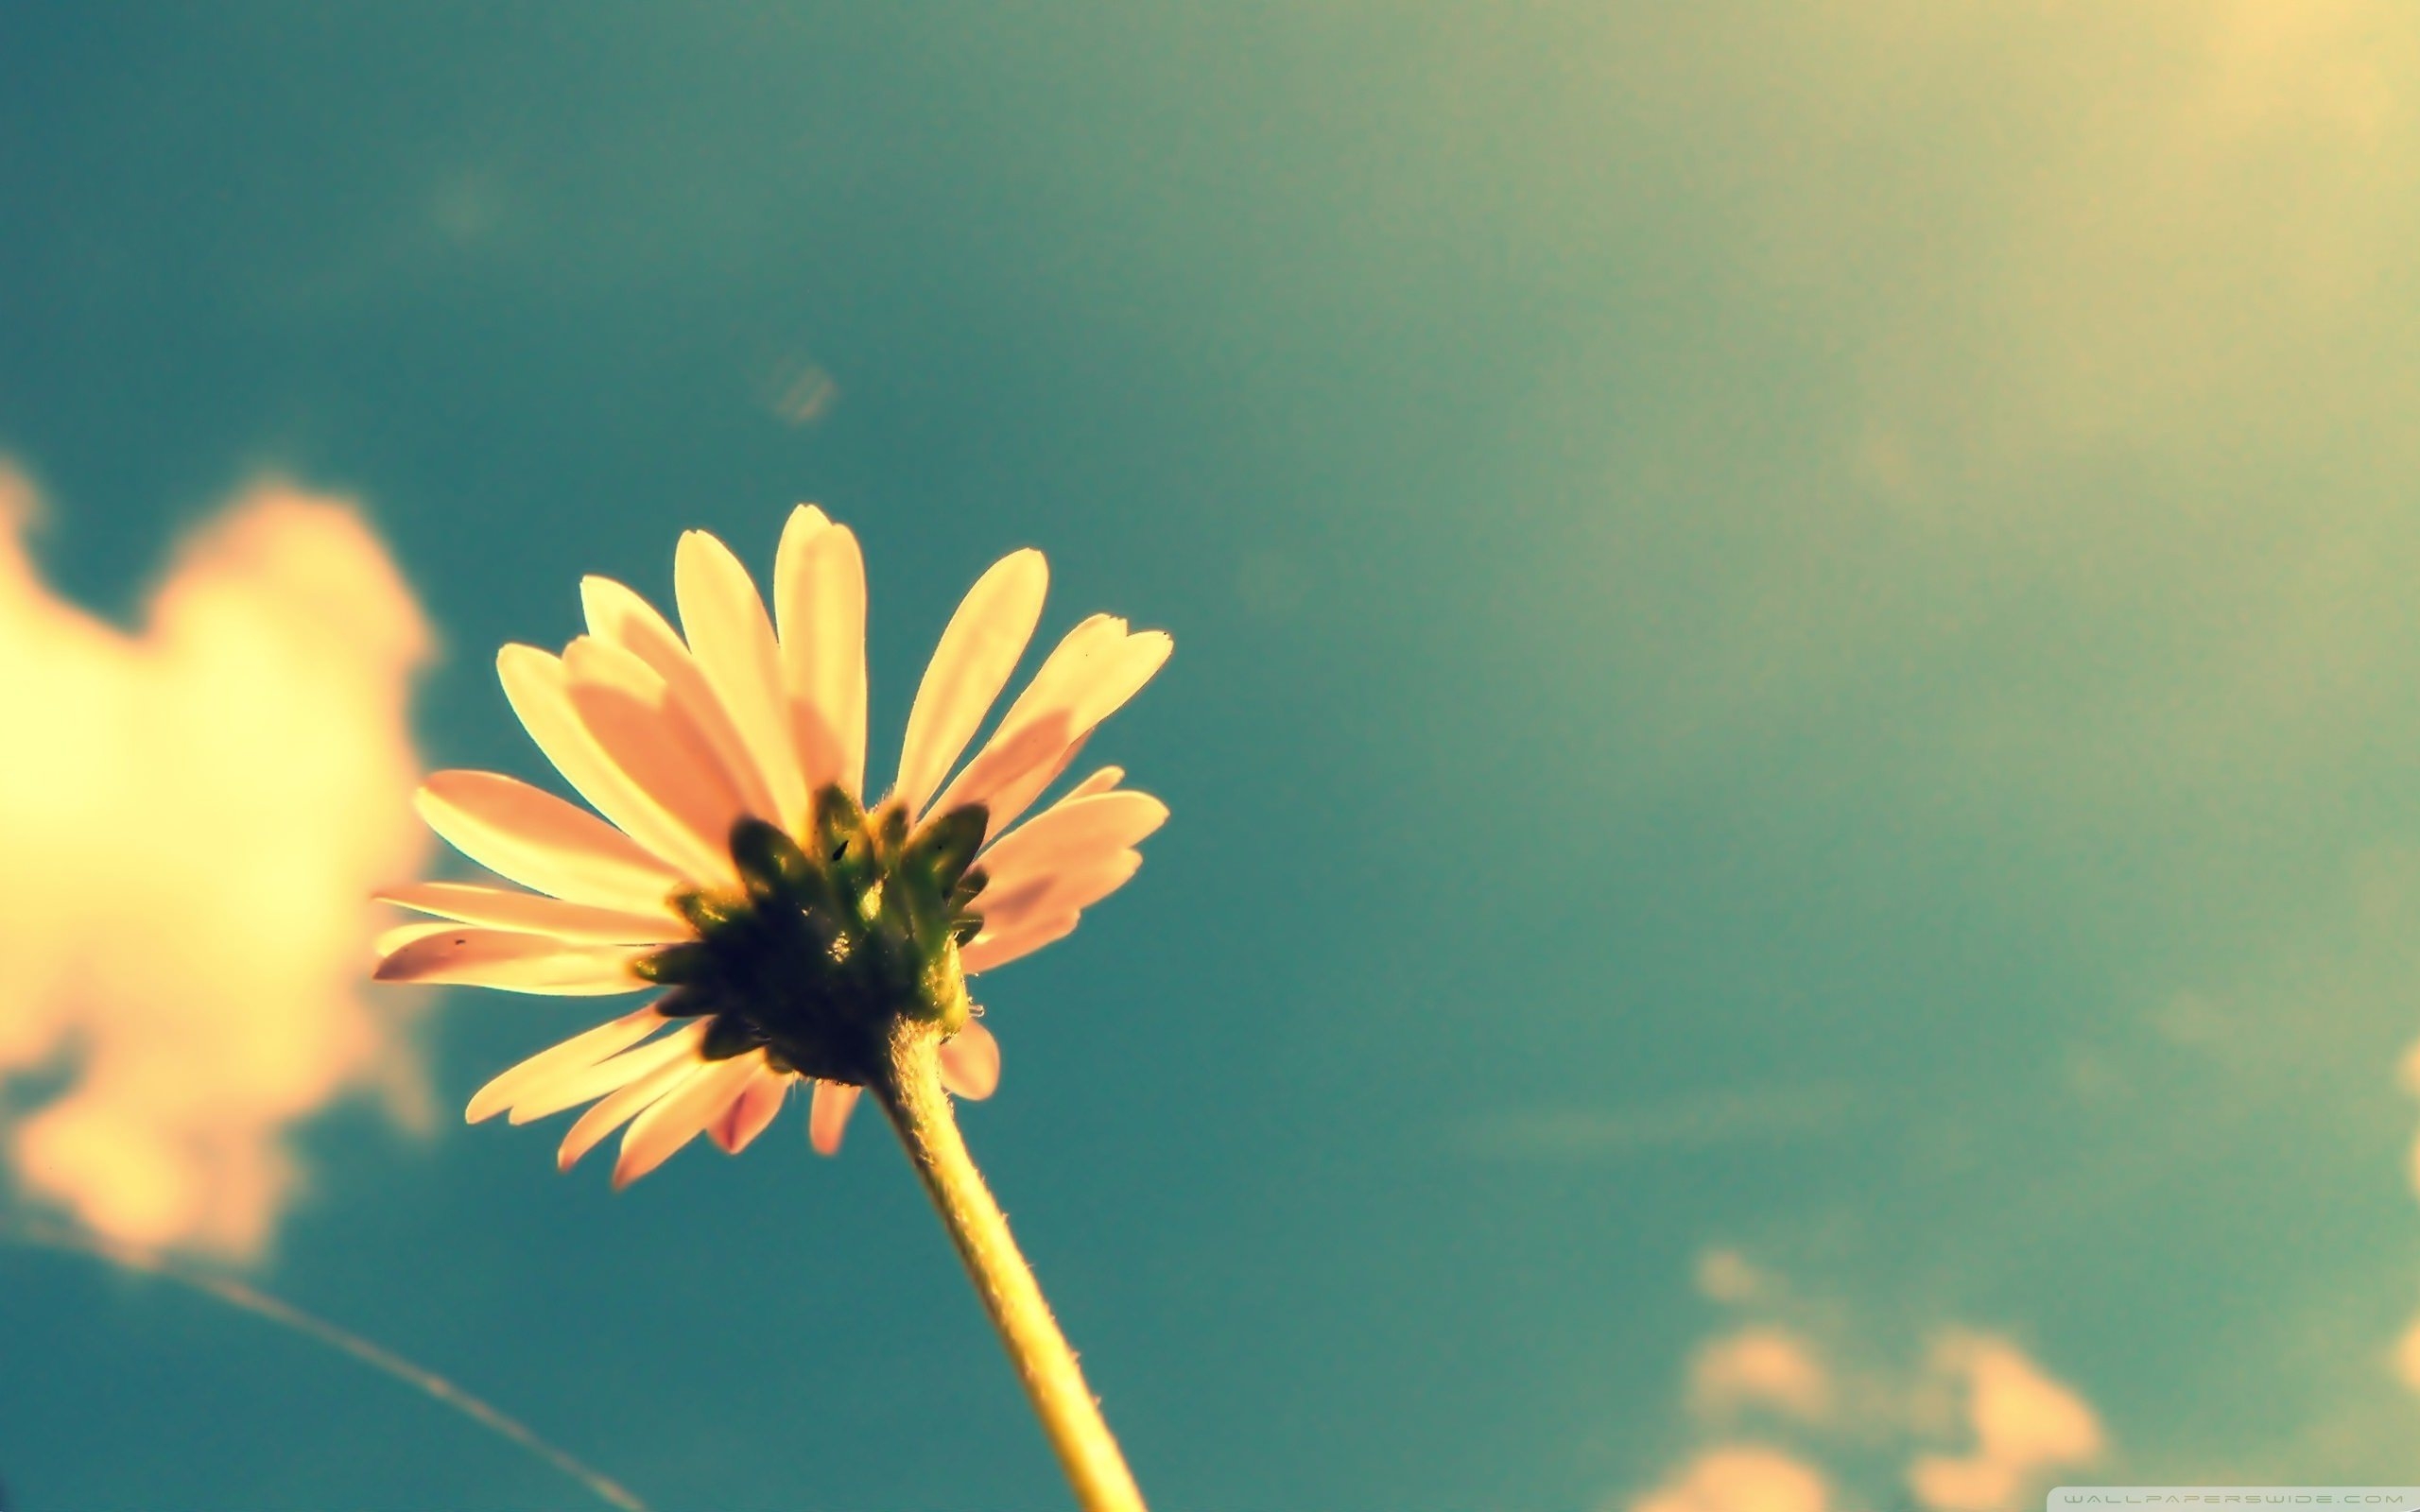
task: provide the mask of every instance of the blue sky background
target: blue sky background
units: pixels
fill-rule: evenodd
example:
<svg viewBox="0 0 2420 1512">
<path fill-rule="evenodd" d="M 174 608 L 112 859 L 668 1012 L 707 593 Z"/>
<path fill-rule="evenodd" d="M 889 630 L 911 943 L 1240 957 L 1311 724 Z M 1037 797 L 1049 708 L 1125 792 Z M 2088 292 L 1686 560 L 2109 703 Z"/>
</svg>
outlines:
<svg viewBox="0 0 2420 1512">
<path fill-rule="evenodd" d="M 984 982 L 1007 1078 L 964 1122 L 1156 1504 L 1172 1508 L 1616 1508 L 1692 1451 L 1685 1362 L 1725 1315 L 1690 1280 L 1714 1246 L 1788 1277 L 1801 1324 L 1887 1375 L 1952 1326 L 2007 1333 L 2097 1408 L 2114 1478 L 2416 1481 L 2414 1403 L 2389 1359 L 2420 1297 L 2397 1055 L 2411 1037 L 2420 861 L 2418 295 L 2420 21 L 2387 2 L 2165 6 L 1248 4 L 1192 9 L 1064 7 L 20 7 L 0 23 L 0 444 L 50 501 L 36 553 L 62 593 L 129 618 L 183 531 L 265 470 L 358 497 L 440 629 L 414 724 L 426 763 L 540 773 L 491 676 L 497 643 L 567 639 L 586 571 L 666 597 L 678 530 L 712 527 L 763 572 L 789 505 L 813 499 L 859 531 L 870 561 L 876 775 L 955 597 L 998 554 L 1036 543 L 1055 569 L 1047 634 L 1098 607 L 1175 633 L 1170 668 L 1092 747 L 1174 809 L 1141 877 L 1066 943 Z M 620 1197 L 594 1168 L 556 1177 L 547 1136 L 442 1119 L 422 1138 L 362 1103 L 302 1133 L 310 1181 L 252 1279 L 484 1394 L 665 1508 L 1054 1506 L 1057 1474 L 919 1193 L 873 1122 L 825 1162 L 788 1122 L 737 1161 L 693 1152 Z M 0 1473 L 18 1507 L 585 1506 L 581 1490 L 432 1403 L 254 1319 L 63 1254 L 0 1251 Z M 593 1010 L 463 991 L 423 1035 L 441 1108 Z M 1887 1452 L 1848 1431 L 1846 1505 L 1889 1504 Z M 838 396 L 805 423 L 780 398 L 812 369 Z"/>
</svg>

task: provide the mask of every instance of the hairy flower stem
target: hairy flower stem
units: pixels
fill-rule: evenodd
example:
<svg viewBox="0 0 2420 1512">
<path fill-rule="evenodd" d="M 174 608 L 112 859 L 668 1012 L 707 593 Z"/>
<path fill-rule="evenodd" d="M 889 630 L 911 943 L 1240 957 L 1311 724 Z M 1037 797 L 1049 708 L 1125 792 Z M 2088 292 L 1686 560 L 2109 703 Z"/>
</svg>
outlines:
<svg viewBox="0 0 2420 1512">
<path fill-rule="evenodd" d="M 1140 1491 L 1002 1213 L 967 1152 L 939 1076 L 938 1034 L 928 1025 L 903 1020 L 892 1034 L 887 1077 L 868 1088 L 889 1115 L 1001 1338 L 1083 1512 L 1146 1512 Z"/>
</svg>

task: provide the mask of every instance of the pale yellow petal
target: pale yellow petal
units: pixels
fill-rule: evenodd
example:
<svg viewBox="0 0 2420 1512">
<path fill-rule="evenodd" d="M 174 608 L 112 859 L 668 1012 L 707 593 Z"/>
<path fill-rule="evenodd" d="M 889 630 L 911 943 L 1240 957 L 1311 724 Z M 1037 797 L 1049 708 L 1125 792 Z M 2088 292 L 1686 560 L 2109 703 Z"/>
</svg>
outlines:
<svg viewBox="0 0 2420 1512">
<path fill-rule="evenodd" d="M 1172 638 L 1164 631 L 1151 630 L 1132 634 L 1096 668 L 1089 668 L 1075 693 L 1074 720 L 1080 730 L 1090 730 L 1115 713 L 1139 692 L 1167 661 L 1173 646 Z"/>
<path fill-rule="evenodd" d="M 1063 804 L 1114 790 L 1125 776 L 1124 768 L 1115 765 L 1105 765 L 1081 780 L 1060 799 Z"/>
<path fill-rule="evenodd" d="M 510 1104 L 510 1122 L 520 1125 L 616 1092 L 668 1064 L 695 1062 L 708 1025 L 705 1020 L 691 1020 L 660 1038 L 587 1066 L 566 1064 L 549 1076 L 531 1078 Z"/>
<path fill-rule="evenodd" d="M 855 798 L 862 795 L 867 739 L 866 587 L 861 552 L 854 534 L 840 525 L 812 531 L 793 548 L 788 531 L 776 567 L 775 601 L 785 680 L 804 771 L 812 791 L 836 782 Z"/>
<path fill-rule="evenodd" d="M 534 740 L 570 783 L 603 816 L 686 879 L 715 878 L 718 849 L 701 849 L 697 836 L 675 819 L 654 786 L 668 784 L 661 771 L 631 771 L 621 754 L 611 749 L 575 696 L 568 662 L 530 646 L 514 644 L 499 651 L 498 669 L 509 699 Z M 572 648 L 611 655 L 644 668 L 634 658 L 584 636 Z M 655 730 L 657 742 L 671 738 L 663 730 Z"/>
<path fill-rule="evenodd" d="M 568 945 L 548 936 L 461 925 L 410 941 L 384 958 L 372 972 L 379 981 L 476 986 L 529 993 L 576 996 L 603 995 L 639 990 L 647 985 L 632 972 L 632 963 L 650 953 L 648 947 Z"/>
<path fill-rule="evenodd" d="M 476 1091 L 465 1108 L 465 1122 L 479 1123 L 508 1108 L 530 1088 L 568 1072 L 587 1069 L 645 1038 L 666 1022 L 651 1005 L 551 1046 L 521 1061 L 493 1078 Z"/>
<path fill-rule="evenodd" d="M 988 887 L 976 905 L 988 932 L 999 934 L 1016 931 L 1028 920 L 1080 911 L 1123 886 L 1137 871 L 1143 860 L 1139 851 L 1120 849 L 1024 879 L 1013 885 Z"/>
<path fill-rule="evenodd" d="M 862 1089 L 856 1086 L 820 1080 L 815 1083 L 810 1111 L 809 1132 L 812 1148 L 826 1156 L 835 1154 L 840 1145 L 848 1119 L 859 1097 Z"/>
<path fill-rule="evenodd" d="M 373 936 L 371 950 L 373 962 L 390 955 L 409 944 L 442 933 L 455 926 L 451 920 L 417 919 L 383 930 Z"/>
<path fill-rule="evenodd" d="M 964 802 L 985 801 L 991 813 L 990 833 L 999 835 L 1065 769 L 1098 723 L 1130 698 L 1164 663 L 1173 644 L 1163 631 L 1128 635 L 1124 620 L 1096 614 L 1064 638 L 1003 720 L 985 751 L 935 807 L 942 812 Z M 977 767 L 1040 724 L 1066 730 L 1066 743 L 1052 760 L 1027 763 L 1011 775 L 991 771 L 979 794 L 958 792 Z"/>
<path fill-rule="evenodd" d="M 1088 669 L 1115 655 L 1127 637 L 1128 624 L 1123 618 L 1097 612 L 1078 624 L 1063 636 L 1002 718 L 1002 730 L 1011 729 L 1021 720 L 1054 707 L 1073 707 L 1067 692 L 1086 677 Z"/>
<path fill-rule="evenodd" d="M 1050 918 L 1029 920 L 1011 933 L 987 937 L 979 936 L 961 951 L 961 969 L 969 974 L 998 968 L 1052 943 L 1073 932 L 1080 921 L 1080 915 L 1072 912 Z"/>
<path fill-rule="evenodd" d="M 747 812 L 738 793 L 721 773 L 702 736 L 672 709 L 668 688 L 661 677 L 633 655 L 591 637 L 579 637 L 567 647 L 562 662 L 569 701 L 583 728 L 614 768 L 626 775 L 647 806 L 648 823 L 667 833 L 664 844 L 680 850 L 690 876 L 726 886 L 737 881 L 727 850 L 732 825 Z"/>
<path fill-rule="evenodd" d="M 932 802 L 928 814 L 935 817 L 972 804 L 989 804 L 1005 790 L 1015 789 L 1063 765 L 1072 741 L 1066 714 L 1062 710 L 1038 720 L 1028 720 L 1016 730 L 992 741 Z M 1007 826 L 996 813 L 989 817 L 986 833 L 997 833 Z"/>
<path fill-rule="evenodd" d="M 656 1065 L 595 1104 L 571 1125 L 558 1151 L 559 1169 L 566 1170 L 625 1123 L 686 1082 L 706 1065 L 692 1048 L 687 1056 Z"/>
<path fill-rule="evenodd" d="M 583 608 L 592 636 L 632 653 L 663 678 L 673 699 L 713 752 L 721 770 L 751 811 L 769 818 L 778 817 L 778 807 L 758 765 L 728 712 L 706 679 L 686 644 L 658 611 L 634 591 L 611 579 L 591 576 L 582 581 Z"/>
<path fill-rule="evenodd" d="M 817 506 L 802 504 L 795 507 L 786 522 L 777 546 L 774 574 L 775 591 L 775 614 L 780 625 L 782 585 L 800 573 L 806 546 L 818 536 L 833 526 L 829 517 Z"/>
<path fill-rule="evenodd" d="M 728 1153 L 737 1154 L 752 1142 L 777 1118 L 791 1084 L 796 1078 L 793 1074 L 760 1065 L 753 1078 L 722 1116 L 708 1130 L 718 1145 Z"/>
<path fill-rule="evenodd" d="M 738 730 L 777 808 L 762 816 L 792 833 L 804 833 L 808 798 L 785 693 L 777 642 L 762 598 L 744 566 L 720 541 L 705 531 L 684 532 L 676 554 L 676 590 L 683 629 L 699 668 Z"/>
<path fill-rule="evenodd" d="M 529 892 L 450 882 L 425 882 L 387 889 L 375 895 L 378 901 L 470 924 L 550 936 L 567 943 L 619 944 L 664 943 L 686 937 L 690 930 L 669 906 L 645 913 L 575 903 Z"/>
<path fill-rule="evenodd" d="M 1031 880 L 1072 866 L 1080 866 L 1137 844 L 1163 825 L 1169 814 L 1165 804 L 1152 796 L 1132 790 L 1117 790 L 1064 799 L 996 842 L 979 860 L 994 891 L 1019 886 Z"/>
<path fill-rule="evenodd" d="M 1076 735 L 1050 763 L 1004 782 L 987 799 L 987 837 L 1001 838 L 1036 799 L 1078 759 L 1091 736 L 1089 731 Z"/>
<path fill-rule="evenodd" d="M 681 874 L 619 830 L 558 797 L 501 774 L 451 769 L 432 774 L 420 788 L 415 804 L 429 826 L 465 855 L 500 875 L 566 901 L 640 912 L 657 911 L 684 882 Z"/>
<path fill-rule="evenodd" d="M 1028 548 L 1005 558 L 983 575 L 960 604 L 927 667 L 910 712 L 895 790 L 913 818 L 943 780 L 990 709 L 1029 640 L 1046 593 L 1047 569 L 1041 553 Z"/>
<path fill-rule="evenodd" d="M 742 1092 L 762 1063 L 761 1055 L 749 1055 L 708 1063 L 637 1116 L 627 1129 L 613 1176 L 614 1188 L 620 1190 L 652 1171 L 722 1116 Z"/>
<path fill-rule="evenodd" d="M 975 1101 L 991 1097 L 999 1081 L 1001 1063 L 998 1042 L 979 1020 L 969 1020 L 961 1030 L 939 1048 L 940 1074 L 946 1090 L 957 1096 Z"/>
<path fill-rule="evenodd" d="M 971 803 L 991 801 L 1002 788 L 1016 786 L 1051 765 L 1082 732 L 1074 728 L 1070 714 L 1075 700 L 1068 694 L 1092 662 L 1110 656 L 1124 638 L 1125 621 L 1095 613 L 1065 634 L 1011 706 L 982 749 L 929 806 L 929 813 L 942 814 Z M 1045 750 L 1040 731 L 1057 731 L 1057 743 Z M 999 833 L 1007 825 L 994 816 L 990 833 Z"/>
</svg>

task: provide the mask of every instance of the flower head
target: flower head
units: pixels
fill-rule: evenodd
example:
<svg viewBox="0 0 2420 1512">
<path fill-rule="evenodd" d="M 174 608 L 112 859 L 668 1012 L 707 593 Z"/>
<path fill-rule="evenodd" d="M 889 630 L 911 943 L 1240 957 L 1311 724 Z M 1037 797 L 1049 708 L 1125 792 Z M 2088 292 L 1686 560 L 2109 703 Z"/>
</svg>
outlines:
<svg viewBox="0 0 2420 1512">
<path fill-rule="evenodd" d="M 1039 618 L 1048 574 L 1038 551 L 1011 553 L 982 575 L 953 616 L 919 686 L 890 795 L 866 804 L 865 583 L 856 538 L 812 507 L 797 509 L 779 542 L 770 617 L 745 568 L 713 535 L 685 533 L 675 559 L 680 631 L 626 586 L 593 576 L 581 585 L 588 629 L 558 655 L 507 644 L 497 661 L 506 694 L 530 735 L 595 814 L 508 776 L 458 769 L 433 774 L 418 796 L 430 827 L 469 857 L 527 889 L 432 881 L 381 895 L 441 921 L 406 925 L 381 940 L 377 978 L 579 996 L 666 988 L 652 1003 L 541 1052 L 488 1082 L 465 1110 L 471 1122 L 507 1111 L 516 1124 L 590 1104 L 562 1143 L 564 1168 L 626 1125 L 614 1184 L 642 1177 L 701 1132 L 735 1154 L 773 1121 L 794 1082 L 813 1084 L 812 1143 L 829 1154 L 896 1025 L 916 1021 L 940 1037 L 942 1081 L 959 1096 L 987 1097 L 999 1078 L 999 1052 L 968 996 L 964 979 L 1056 941 L 1140 867 L 1135 846 L 1167 817 L 1158 799 L 1119 787 L 1119 768 L 1099 768 L 1028 822 L 1015 822 L 1071 765 L 1094 728 L 1148 682 L 1172 648 L 1168 636 L 1096 614 L 1066 633 L 972 760 L 958 765 L 1020 660 Z"/>
</svg>

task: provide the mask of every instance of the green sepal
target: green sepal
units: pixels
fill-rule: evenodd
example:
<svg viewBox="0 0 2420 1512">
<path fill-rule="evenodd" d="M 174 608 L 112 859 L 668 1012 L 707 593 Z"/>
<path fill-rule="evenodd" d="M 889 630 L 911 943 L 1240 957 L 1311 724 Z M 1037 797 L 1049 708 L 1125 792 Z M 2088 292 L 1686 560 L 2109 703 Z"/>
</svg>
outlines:
<svg viewBox="0 0 2420 1512">
<path fill-rule="evenodd" d="M 986 805 L 971 803 L 925 823 L 901 858 L 901 868 L 927 871 L 943 896 L 951 892 L 970 868 L 984 840 L 990 821 Z"/>
<path fill-rule="evenodd" d="M 781 828 L 751 815 L 735 823 L 730 839 L 730 852 L 752 897 L 759 901 L 800 899 L 813 888 L 815 868 L 803 850 Z"/>
<path fill-rule="evenodd" d="M 766 1037 L 756 1025 L 736 1012 L 717 1015 L 708 1025 L 700 1046 L 700 1055 L 708 1061 L 725 1060 L 746 1053 L 766 1042 Z"/>
<path fill-rule="evenodd" d="M 647 952 L 637 974 L 670 988 L 654 1006 L 664 1017 L 703 1022 L 703 1055 L 714 1061 L 762 1050 L 770 1065 L 809 1076 L 859 1084 L 878 1074 L 891 1027 L 904 1017 L 955 1034 L 971 1012 L 958 949 L 979 934 L 983 921 L 968 905 L 983 893 L 988 878 L 974 863 L 989 824 L 984 808 L 969 805 L 911 828 L 903 804 L 888 802 L 871 816 L 837 785 L 816 793 L 811 826 L 798 836 L 752 816 L 734 824 L 728 845 L 740 885 L 717 892 L 687 890 L 670 900 L 696 937 Z"/>
<path fill-rule="evenodd" d="M 674 905 L 687 922 L 701 936 L 720 930 L 748 912 L 746 901 L 719 898 L 697 889 L 677 894 L 673 900 Z"/>
<path fill-rule="evenodd" d="M 731 1006 L 727 994 L 710 986 L 693 984 L 680 987 L 657 999 L 653 1005 L 656 1011 L 667 1018 L 692 1018 L 718 1014 Z"/>
<path fill-rule="evenodd" d="M 634 962 L 631 970 L 643 980 L 662 985 L 674 986 L 698 980 L 710 965 L 709 953 L 701 943 L 687 941 L 669 945 Z"/>
<path fill-rule="evenodd" d="M 828 866 L 839 862 L 850 844 L 860 837 L 864 829 L 865 815 L 857 800 L 837 784 L 828 784 L 814 796 L 812 832 L 819 860 Z"/>
<path fill-rule="evenodd" d="M 905 808 L 898 804 L 890 804 L 881 808 L 879 823 L 872 833 L 876 859 L 886 864 L 902 854 L 908 836 L 908 823 Z"/>
</svg>

